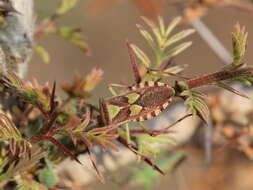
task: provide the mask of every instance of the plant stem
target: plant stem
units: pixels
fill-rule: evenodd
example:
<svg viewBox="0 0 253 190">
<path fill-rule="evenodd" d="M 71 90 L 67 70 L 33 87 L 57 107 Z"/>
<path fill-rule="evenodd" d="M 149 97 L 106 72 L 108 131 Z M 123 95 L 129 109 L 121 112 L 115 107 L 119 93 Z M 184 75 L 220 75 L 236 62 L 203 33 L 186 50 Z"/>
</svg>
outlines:
<svg viewBox="0 0 253 190">
<path fill-rule="evenodd" d="M 186 82 L 189 88 L 195 88 L 210 84 L 215 83 L 222 81 L 231 79 L 244 75 L 248 76 L 253 74 L 253 68 L 245 68 L 234 71 L 221 71 L 210 74 L 205 75 L 189 80 Z"/>
</svg>

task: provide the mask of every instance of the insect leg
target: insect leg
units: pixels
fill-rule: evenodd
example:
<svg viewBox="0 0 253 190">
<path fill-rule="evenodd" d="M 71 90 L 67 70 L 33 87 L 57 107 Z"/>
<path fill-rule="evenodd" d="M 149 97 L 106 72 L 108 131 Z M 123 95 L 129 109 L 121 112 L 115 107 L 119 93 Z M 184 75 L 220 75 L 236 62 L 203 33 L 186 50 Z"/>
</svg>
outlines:
<svg viewBox="0 0 253 190">
<path fill-rule="evenodd" d="M 167 72 L 159 70 L 153 69 L 149 69 L 149 72 L 153 72 L 157 73 L 164 74 L 177 78 L 181 79 L 188 80 L 191 78 L 187 77 L 177 74 L 169 72 Z"/>
<path fill-rule="evenodd" d="M 128 144 L 132 143 L 131 142 L 131 137 L 129 129 L 129 125 L 127 122 L 125 125 L 126 135 L 126 139 Z"/>
<path fill-rule="evenodd" d="M 162 134 L 167 133 L 168 129 L 169 129 L 178 123 L 187 118 L 193 115 L 194 114 L 186 114 L 186 115 L 182 117 L 166 127 L 163 128 L 153 133 L 152 135 L 155 136 Z"/>
<path fill-rule="evenodd" d="M 118 95 L 116 91 L 115 91 L 113 87 L 128 88 L 130 88 L 130 86 L 122 84 L 120 84 L 110 83 L 109 85 L 108 83 L 108 88 L 111 93 L 113 96 L 117 96 Z"/>
<path fill-rule="evenodd" d="M 140 127 L 141 127 L 143 131 L 151 135 L 153 135 L 153 131 L 148 128 L 143 125 L 145 124 L 138 122 L 140 123 L 138 123 Z"/>
</svg>

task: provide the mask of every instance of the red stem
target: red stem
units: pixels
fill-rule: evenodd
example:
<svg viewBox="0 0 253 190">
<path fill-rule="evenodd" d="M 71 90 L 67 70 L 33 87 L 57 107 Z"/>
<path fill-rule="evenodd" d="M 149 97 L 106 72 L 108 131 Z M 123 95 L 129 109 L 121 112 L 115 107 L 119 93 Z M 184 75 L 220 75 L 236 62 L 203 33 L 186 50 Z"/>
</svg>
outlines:
<svg viewBox="0 0 253 190">
<path fill-rule="evenodd" d="M 251 68 L 244 68 L 239 70 L 233 71 L 221 71 L 210 74 L 205 75 L 198 77 L 195 78 L 187 81 L 187 84 L 190 89 L 202 86 L 207 85 L 218 82 L 226 80 L 235 78 L 243 75 L 246 76 L 253 75 L 253 69 Z"/>
</svg>

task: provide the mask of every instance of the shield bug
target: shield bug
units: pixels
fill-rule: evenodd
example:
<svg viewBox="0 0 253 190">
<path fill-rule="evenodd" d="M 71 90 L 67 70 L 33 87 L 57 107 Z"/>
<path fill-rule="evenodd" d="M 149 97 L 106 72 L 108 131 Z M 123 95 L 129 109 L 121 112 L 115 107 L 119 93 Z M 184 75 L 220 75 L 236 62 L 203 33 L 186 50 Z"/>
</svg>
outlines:
<svg viewBox="0 0 253 190">
<path fill-rule="evenodd" d="M 130 45 L 127 43 L 132 69 L 134 73 L 135 79 L 136 84 L 129 86 L 117 84 L 111 84 L 109 88 L 115 96 L 108 98 L 100 100 L 100 109 L 102 122 L 106 125 L 114 124 L 115 125 L 120 125 L 126 123 L 130 121 L 142 121 L 150 119 L 155 117 L 165 109 L 166 109 L 171 102 L 173 97 L 175 96 L 175 92 L 174 88 L 163 82 L 155 81 L 142 81 L 141 76 L 137 67 L 137 64 L 132 52 Z M 122 94 L 118 95 L 115 92 L 111 87 L 120 87 L 128 89 L 128 91 Z M 166 74 L 171 75 L 182 78 L 185 78 L 175 74 L 166 72 Z M 158 72 L 160 71 L 152 70 L 154 72 Z"/>
<path fill-rule="evenodd" d="M 107 124 L 122 124 L 129 121 L 143 121 L 152 118 L 156 116 L 162 111 L 167 108 L 172 99 L 175 94 L 174 89 L 167 84 L 155 81 L 145 81 L 129 87 L 129 91 L 123 94 L 102 100 L 100 105 L 101 111 L 102 109 L 103 116 Z"/>
<path fill-rule="evenodd" d="M 211 74 L 201 76 L 191 79 L 172 73 L 151 69 L 147 70 L 150 72 L 155 72 L 168 75 L 186 80 L 178 83 L 172 87 L 165 83 L 159 81 L 160 79 L 153 81 L 143 81 L 139 72 L 135 58 L 134 58 L 132 50 L 129 44 L 127 44 L 131 63 L 135 78 L 135 84 L 131 86 L 116 84 L 111 84 L 109 89 L 116 96 L 100 100 L 100 107 L 101 119 L 104 125 L 120 125 L 132 121 L 144 121 L 155 117 L 165 109 L 166 109 L 171 102 L 173 97 L 176 96 L 183 98 L 185 100 L 191 96 L 196 96 L 191 93 L 185 95 L 181 92 L 194 88 L 206 85 L 215 84 L 222 85 L 226 89 L 239 95 L 246 97 L 234 89 L 221 82 L 239 76 L 248 76 L 252 75 L 252 69 L 247 68 L 237 69 L 233 71 L 222 70 Z M 117 95 L 111 87 L 119 87 L 126 88 L 127 92 Z M 196 98 L 197 105 L 204 104 L 199 93 Z M 196 111 L 202 120 L 206 121 L 201 110 L 200 109 Z M 193 114 L 187 114 L 176 121 L 175 124 L 192 115 Z M 165 128 L 167 129 L 174 125 L 171 125 Z M 205 104 L 201 107 L 205 108 Z"/>
</svg>

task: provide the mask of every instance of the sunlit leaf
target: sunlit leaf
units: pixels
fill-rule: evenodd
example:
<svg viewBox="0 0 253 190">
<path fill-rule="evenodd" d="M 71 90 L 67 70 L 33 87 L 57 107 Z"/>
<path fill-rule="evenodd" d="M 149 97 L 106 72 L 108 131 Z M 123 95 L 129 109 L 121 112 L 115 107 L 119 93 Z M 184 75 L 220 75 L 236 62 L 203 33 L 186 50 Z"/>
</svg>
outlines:
<svg viewBox="0 0 253 190">
<path fill-rule="evenodd" d="M 43 184 L 48 188 L 50 188 L 56 185 L 57 181 L 56 182 L 56 177 L 50 165 L 48 165 L 48 162 L 46 166 L 46 167 L 41 170 L 39 176 L 39 181 Z"/>
<path fill-rule="evenodd" d="M 148 69 L 150 65 L 150 61 L 146 54 L 137 46 L 133 44 L 131 44 L 131 46 L 136 55 L 144 65 L 145 65 Z"/>
<path fill-rule="evenodd" d="M 195 30 L 193 29 L 186 29 L 188 30 L 184 30 L 176 34 L 171 37 L 165 42 L 164 47 L 167 47 L 173 44 L 174 43 L 175 43 L 181 40 L 195 32 Z"/>
<path fill-rule="evenodd" d="M 26 82 L 20 79 L 16 74 L 12 73 L 9 72 L 6 76 L 3 81 L 4 85 L 11 89 L 12 89 L 12 93 L 15 93 L 24 100 L 46 111 L 49 111 L 50 107 L 51 97 L 50 91 L 47 84 L 43 85 L 45 86 L 40 86 L 36 80 L 37 79 L 34 79 L 34 83 L 28 82 Z"/>
<path fill-rule="evenodd" d="M 37 46 L 36 45 L 35 50 L 42 59 L 44 63 L 49 63 L 50 61 L 50 56 L 46 49 L 42 46 Z"/>
<path fill-rule="evenodd" d="M 21 179 L 20 180 L 17 187 L 17 190 L 47 190 L 47 189 L 44 185 L 40 184 L 34 180 L 33 180 L 31 175 L 27 175 Z"/>
<path fill-rule="evenodd" d="M 192 45 L 192 42 L 186 42 L 184 43 L 183 43 L 177 46 L 168 52 L 163 58 L 164 62 L 166 60 L 168 60 L 173 57 L 177 55 L 185 50 Z"/>
<path fill-rule="evenodd" d="M 159 179 L 160 176 L 156 171 L 149 167 L 145 167 L 140 170 L 137 170 L 131 178 L 131 183 L 136 186 L 142 187 L 143 188 L 148 189 L 152 188 L 156 184 Z M 156 163 L 158 166 L 159 167 L 168 174 L 174 172 L 175 169 L 185 157 L 185 154 L 181 151 L 177 151 L 177 152 L 170 154 L 172 155 L 162 156 L 164 157 L 156 161 Z"/>
<path fill-rule="evenodd" d="M 85 83 L 84 90 L 88 92 L 92 91 L 96 86 L 102 79 L 103 73 L 104 73 L 102 69 L 97 68 L 93 68 L 90 74 L 87 75 L 85 79 Z"/>
<path fill-rule="evenodd" d="M 76 4 L 78 1 L 79 0 L 61 0 L 61 2 L 58 8 L 56 13 L 59 15 L 62 15 L 66 13 L 72 9 Z"/>
<path fill-rule="evenodd" d="M 39 161 L 41 159 L 47 155 L 48 154 L 39 147 L 35 145 L 33 146 L 32 146 L 30 155 L 26 154 L 18 159 L 16 162 L 9 162 L 9 160 L 4 161 L 1 166 L 2 167 L 6 170 L 4 171 L 6 172 L 0 173 L 0 181 L 7 180 L 7 179 L 15 177 L 17 175 L 23 174 L 24 173 L 28 170 L 36 165 Z"/>
<path fill-rule="evenodd" d="M 155 136 L 146 135 L 142 135 L 137 138 L 138 146 L 138 150 L 142 153 L 149 152 L 153 154 L 155 154 L 159 152 L 160 150 L 156 148 L 153 147 L 154 143 L 161 144 L 167 143 L 173 145 L 175 144 L 175 141 L 167 136 L 161 136 L 163 135 Z"/>
<path fill-rule="evenodd" d="M 242 62 L 242 58 L 244 57 L 246 49 L 247 38 L 248 34 L 245 30 L 245 27 L 242 27 L 238 24 L 236 24 L 235 26 L 235 30 L 236 31 L 232 32 L 232 36 L 233 52 L 233 65 L 237 65 L 241 63 Z"/>
<path fill-rule="evenodd" d="M 162 17 L 158 17 L 158 23 L 155 23 L 155 22 L 143 17 L 144 18 L 142 18 L 147 25 L 151 30 L 152 31 L 152 35 L 140 25 L 137 25 L 141 35 L 144 37 L 148 44 L 152 52 L 155 59 L 154 61 L 147 61 L 150 60 L 143 51 L 136 47 L 134 49 L 135 52 L 138 57 L 146 67 L 150 68 L 159 68 L 165 61 L 169 61 L 169 60 L 183 51 L 187 48 L 193 43 L 189 42 L 182 43 L 171 49 L 169 49 L 170 46 L 182 40 L 194 32 L 194 30 L 192 29 L 184 30 L 171 36 L 170 34 L 179 23 L 181 19 L 181 17 L 176 18 L 169 24 L 167 28 L 165 26 L 164 19 L 163 21 Z M 153 35 L 157 39 L 155 40 L 153 39 Z M 148 67 L 147 62 L 149 63 L 149 67 Z"/>
<path fill-rule="evenodd" d="M 16 127 L 12 120 L 6 115 L 2 113 L 0 113 L 0 140 L 7 140 L 9 143 L 9 147 L 10 151 L 13 155 L 17 155 L 20 157 L 24 155 L 25 154 L 30 152 L 31 145 L 29 142 L 22 138 L 22 137 L 19 131 Z"/>
<path fill-rule="evenodd" d="M 165 35 L 165 26 L 163 18 L 160 16 L 158 16 L 158 21 L 161 35 L 164 37 Z"/>
<path fill-rule="evenodd" d="M 180 22 L 182 18 L 181 17 L 177 17 L 175 18 L 174 18 L 168 26 L 165 33 L 167 37 L 170 35 L 170 34 L 179 23 Z"/>
<path fill-rule="evenodd" d="M 79 48 L 87 54 L 90 54 L 90 50 L 88 44 L 87 44 L 83 35 L 81 35 L 81 33 L 80 29 L 73 28 L 67 27 L 61 27 L 56 30 L 55 33 L 63 37 L 69 41 L 71 43 Z"/>
<path fill-rule="evenodd" d="M 158 44 L 161 45 L 163 42 L 163 37 L 161 33 L 160 28 L 152 21 L 144 17 L 142 17 L 142 18 L 147 25 L 149 26 L 156 38 Z"/>
<path fill-rule="evenodd" d="M 205 102 L 205 95 L 201 93 L 196 91 L 186 90 L 182 92 L 181 95 L 182 96 L 186 97 L 185 104 L 187 105 L 187 109 L 189 113 L 191 113 L 195 115 L 198 115 L 203 121 L 207 123 L 207 122 L 209 115 L 209 109 Z"/>
</svg>

